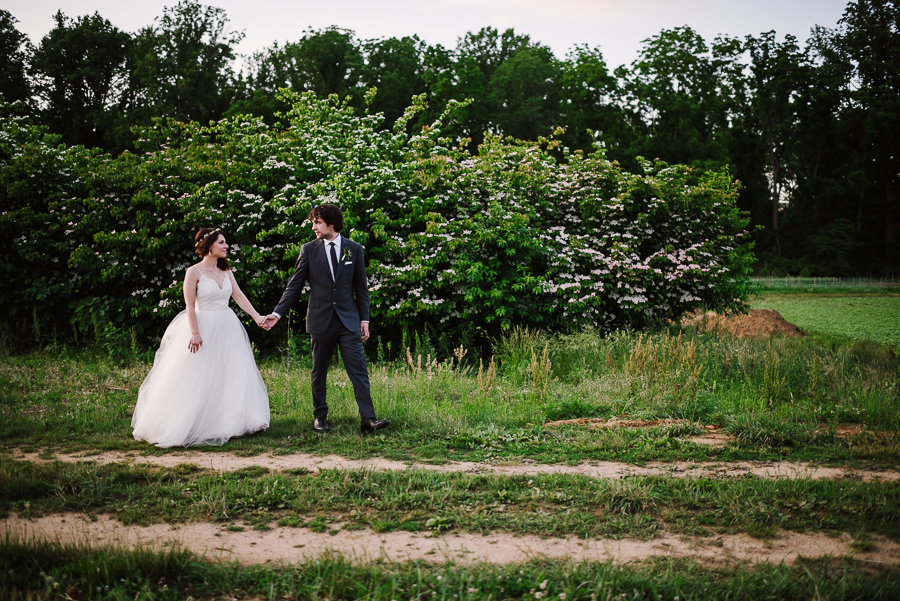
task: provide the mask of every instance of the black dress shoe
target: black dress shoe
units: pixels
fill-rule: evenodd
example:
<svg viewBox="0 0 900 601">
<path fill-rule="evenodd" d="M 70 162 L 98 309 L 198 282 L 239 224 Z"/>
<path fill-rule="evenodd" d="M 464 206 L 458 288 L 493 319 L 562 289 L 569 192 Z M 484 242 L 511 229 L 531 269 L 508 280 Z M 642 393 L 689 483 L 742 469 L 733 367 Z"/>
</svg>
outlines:
<svg viewBox="0 0 900 601">
<path fill-rule="evenodd" d="M 390 423 L 388 419 L 379 420 L 371 418 L 373 419 L 361 419 L 361 430 L 363 434 L 369 434 L 373 433 L 377 430 L 380 430 L 388 427 Z"/>
<path fill-rule="evenodd" d="M 315 418 L 313 423 L 313 427 L 314 431 L 324 433 L 329 432 L 331 429 L 326 419 L 324 418 Z"/>
</svg>

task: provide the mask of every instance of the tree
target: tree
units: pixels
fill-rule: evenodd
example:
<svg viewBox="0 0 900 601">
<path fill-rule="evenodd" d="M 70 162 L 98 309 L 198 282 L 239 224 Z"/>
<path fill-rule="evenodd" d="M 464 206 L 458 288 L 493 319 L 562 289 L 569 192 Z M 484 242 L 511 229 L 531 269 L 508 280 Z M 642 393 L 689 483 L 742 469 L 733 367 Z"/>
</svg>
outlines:
<svg viewBox="0 0 900 601">
<path fill-rule="evenodd" d="M 491 104 L 498 110 L 495 119 L 502 133 L 524 140 L 537 140 L 539 136 L 549 136 L 557 124 L 559 116 L 559 100 L 557 88 L 560 68 L 550 49 L 539 45 L 528 45 L 520 48 L 497 67 L 490 81 Z"/>
<path fill-rule="evenodd" d="M 766 169 L 765 175 L 771 212 L 771 234 L 773 238 L 773 250 L 777 257 L 781 255 L 781 243 L 779 237 L 779 216 L 788 197 L 785 187 L 796 178 L 789 168 L 789 164 L 793 157 L 793 147 L 797 132 L 799 116 L 807 99 L 813 73 L 807 53 L 800 48 L 795 37 L 787 34 L 783 43 L 777 43 L 775 31 L 769 31 L 758 37 L 746 36 L 745 47 L 751 59 L 748 83 L 752 96 L 749 112 L 750 125 L 757 136 L 759 147 L 765 158 Z"/>
<path fill-rule="evenodd" d="M 0 54 L 4 59 L 0 64 L 0 93 L 7 102 L 26 101 L 31 99 L 31 87 L 27 74 L 28 66 L 33 49 L 26 35 L 18 31 L 14 24 L 18 22 L 8 11 L 0 9 Z"/>
<path fill-rule="evenodd" d="M 350 95 L 351 104 L 358 108 L 362 106 L 363 90 L 360 86 L 361 71 L 364 61 L 361 47 L 353 31 L 336 27 L 330 27 L 322 30 L 307 29 L 300 40 L 279 46 L 277 42 L 272 47 L 252 55 L 248 62 L 249 71 L 243 95 L 228 111 L 228 115 L 247 113 L 263 116 L 271 122 L 275 111 L 285 111 L 290 107 L 276 99 L 279 89 L 288 88 L 297 92 L 312 91 L 323 97 L 334 94 L 343 99 Z"/>
<path fill-rule="evenodd" d="M 243 32 L 227 31 L 228 21 L 226 11 L 187 0 L 181 0 L 174 8 L 166 7 L 155 25 L 144 28 L 136 36 L 134 66 L 130 85 L 132 121 L 146 123 L 154 116 L 163 116 L 185 121 L 196 120 L 203 123 L 220 119 L 233 100 L 233 84 L 230 66 L 235 56 L 235 47 L 244 37 Z"/>
<path fill-rule="evenodd" d="M 454 54 L 453 76 L 443 81 L 442 92 L 446 95 L 438 98 L 438 103 L 442 106 L 452 99 L 461 100 L 469 98 L 473 100 L 461 117 L 461 128 L 463 135 L 468 136 L 477 145 L 483 141 L 485 132 L 497 134 L 501 133 L 498 115 L 502 107 L 497 105 L 497 96 L 491 94 L 491 80 L 502 64 L 522 48 L 528 47 L 531 43 L 528 35 L 517 35 L 512 28 L 500 33 L 496 28 L 486 27 L 475 33 L 469 32 L 458 40 Z"/>
<path fill-rule="evenodd" d="M 586 151 L 591 151 L 594 143 L 599 142 L 612 151 L 610 156 L 621 160 L 625 157 L 616 157 L 623 126 L 623 116 L 621 108 L 613 100 L 617 95 L 617 80 L 610 73 L 600 50 L 576 45 L 562 62 L 558 88 L 561 118 L 559 123 L 567 128 L 565 139 L 569 146 Z"/>
<path fill-rule="evenodd" d="M 378 91 L 371 106 L 371 110 L 384 113 L 386 125 L 391 126 L 402 116 L 414 96 L 425 92 L 425 83 L 423 77 L 423 56 L 427 45 L 416 36 L 369 41 L 364 44 L 365 62 L 361 69 L 361 80 L 366 88 L 376 87 Z"/>
<path fill-rule="evenodd" d="M 798 92 L 796 118 L 790 143 L 790 157 L 786 164 L 790 172 L 792 188 L 788 205 L 779 219 L 780 239 L 784 257 L 799 261 L 793 270 L 816 275 L 848 276 L 854 273 L 864 273 L 871 263 L 873 244 L 863 242 L 872 236 L 863 236 L 864 216 L 868 219 L 869 211 L 863 209 L 867 201 L 861 192 L 868 187 L 857 152 L 860 127 L 858 111 L 849 111 L 849 65 L 828 48 L 831 31 L 817 26 L 807 44 L 810 84 Z"/>
<path fill-rule="evenodd" d="M 894 273 L 896 249 L 894 237 L 899 225 L 897 191 L 900 168 L 900 55 L 900 9 L 894 0 L 857 0 L 849 4 L 834 35 L 834 48 L 846 57 L 850 66 L 851 81 L 850 108 L 861 111 L 861 137 L 858 151 L 866 158 L 865 167 L 879 201 L 884 223 L 882 258 L 883 269 L 887 273 Z"/>
<path fill-rule="evenodd" d="M 122 104 L 126 77 L 126 66 L 131 44 L 131 36 L 115 27 L 98 13 L 73 20 L 58 11 L 54 17 L 56 25 L 43 39 L 34 53 L 32 67 L 35 89 L 44 104 L 42 120 L 53 132 L 61 135 L 63 141 L 70 145 L 84 145 L 90 147 L 109 147 L 114 145 L 108 134 L 115 117 L 115 108 Z"/>
<path fill-rule="evenodd" d="M 645 41 L 639 59 L 633 62 L 629 70 L 620 66 L 615 73 L 622 83 L 621 103 L 625 106 L 630 119 L 631 132 L 627 155 L 661 159 L 669 163 L 682 163 L 705 170 L 717 170 L 730 162 L 727 152 L 728 130 L 727 92 L 722 89 L 719 75 L 728 60 L 711 53 L 703 38 L 688 26 L 663 31 Z"/>
</svg>

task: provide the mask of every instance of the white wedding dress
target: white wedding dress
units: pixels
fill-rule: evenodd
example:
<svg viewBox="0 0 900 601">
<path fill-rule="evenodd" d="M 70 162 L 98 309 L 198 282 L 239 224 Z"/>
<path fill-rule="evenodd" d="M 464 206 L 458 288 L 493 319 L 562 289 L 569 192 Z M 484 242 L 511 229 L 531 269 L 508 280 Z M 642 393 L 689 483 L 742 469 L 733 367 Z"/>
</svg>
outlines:
<svg viewBox="0 0 900 601">
<path fill-rule="evenodd" d="M 197 352 L 191 353 L 187 347 L 192 335 L 185 310 L 179 313 L 167 328 L 155 357 L 153 366 L 140 388 L 132 422 L 134 438 L 152 443 L 159 447 L 206 445 L 221 445 L 231 438 L 263 430 L 269 427 L 270 414 L 267 390 L 255 363 L 248 337 L 243 325 L 228 305 L 233 289 L 228 272 L 221 287 L 213 279 L 201 274 L 197 287 L 196 314 L 202 345 Z"/>
</svg>

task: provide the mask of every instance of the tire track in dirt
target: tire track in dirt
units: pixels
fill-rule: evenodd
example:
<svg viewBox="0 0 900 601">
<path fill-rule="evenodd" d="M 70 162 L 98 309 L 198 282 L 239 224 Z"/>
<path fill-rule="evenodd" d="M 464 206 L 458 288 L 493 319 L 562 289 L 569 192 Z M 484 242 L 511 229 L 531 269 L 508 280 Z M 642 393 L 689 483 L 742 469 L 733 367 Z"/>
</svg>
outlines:
<svg viewBox="0 0 900 601">
<path fill-rule="evenodd" d="M 509 476 L 531 476 L 541 474 L 563 474 L 580 475 L 595 479 L 616 479 L 631 476 L 658 476 L 724 478 L 751 475 L 763 478 L 782 479 L 839 479 L 900 481 L 900 471 L 875 467 L 864 469 L 839 468 L 818 466 L 812 463 L 739 461 L 735 462 L 652 462 L 642 467 L 620 462 L 606 461 L 586 462 L 575 466 L 558 464 L 538 464 L 526 459 L 517 463 L 497 462 L 451 462 L 436 464 L 397 461 L 380 458 L 354 460 L 335 455 L 320 456 L 302 453 L 283 455 L 268 454 L 245 457 L 226 452 L 183 451 L 156 456 L 145 456 L 137 452 L 110 451 L 92 454 L 57 454 L 51 459 L 41 458 L 38 453 L 23 453 L 16 451 L 10 456 L 14 459 L 45 463 L 55 460 L 66 462 L 92 462 L 98 465 L 113 463 L 125 463 L 172 468 L 186 463 L 221 472 L 230 472 L 250 466 L 264 467 L 271 470 L 304 469 L 314 472 L 330 469 L 359 470 L 392 470 L 403 471 L 416 469 L 443 472 L 463 472 L 493 474 Z"/>
<path fill-rule="evenodd" d="M 94 521 L 83 515 L 68 514 L 47 516 L 31 520 L 19 519 L 14 515 L 0 521 L 0 537 L 19 541 L 40 540 L 90 547 L 146 548 L 160 550 L 173 547 L 185 548 L 213 560 L 249 564 L 276 562 L 294 563 L 336 553 L 359 564 L 379 559 L 399 562 L 417 560 L 439 563 L 449 561 L 460 563 L 486 562 L 499 564 L 518 563 L 540 558 L 567 559 L 577 562 L 613 562 L 623 564 L 655 556 L 689 558 L 718 565 L 724 562 L 751 562 L 793 563 L 798 557 L 853 556 L 860 561 L 883 567 L 900 565 L 900 544 L 878 535 L 873 535 L 865 551 L 854 551 L 851 536 L 785 532 L 771 540 L 759 540 L 743 534 L 708 537 L 685 537 L 665 533 L 651 540 L 620 539 L 585 540 L 572 536 L 561 538 L 543 538 L 531 535 L 451 533 L 442 535 L 402 532 L 378 533 L 368 530 L 316 533 L 304 528 L 279 527 L 267 532 L 248 531 L 228 532 L 221 524 L 195 523 L 177 525 L 125 526 L 109 516 L 100 516 Z"/>
</svg>

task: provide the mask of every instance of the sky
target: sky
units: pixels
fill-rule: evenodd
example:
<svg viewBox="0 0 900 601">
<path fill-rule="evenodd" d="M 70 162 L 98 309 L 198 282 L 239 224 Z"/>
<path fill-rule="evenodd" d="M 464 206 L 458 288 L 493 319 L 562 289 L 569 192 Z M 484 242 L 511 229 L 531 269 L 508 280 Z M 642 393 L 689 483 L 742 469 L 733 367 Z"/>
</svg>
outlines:
<svg viewBox="0 0 900 601">
<path fill-rule="evenodd" d="M 354 30 L 360 39 L 399 37 L 416 34 L 427 43 L 455 47 L 457 38 L 490 25 L 502 31 L 511 27 L 550 47 L 560 59 L 577 43 L 599 48 L 610 68 L 636 60 L 642 41 L 666 29 L 688 25 L 710 43 L 719 34 L 740 37 L 775 30 L 780 38 L 791 33 L 804 43 L 815 24 L 834 29 L 843 13 L 848 0 L 382 0 L 208 0 L 203 3 L 227 10 L 232 29 L 246 33 L 237 51 L 245 56 L 278 42 L 296 41 L 307 28 L 321 29 L 333 25 Z M 71 18 L 97 12 L 117 27 L 130 33 L 151 24 L 165 6 L 174 6 L 178 0 L 3 0 L 1 7 L 18 19 L 17 26 L 36 46 L 54 25 L 52 17 L 58 9 Z"/>
</svg>

